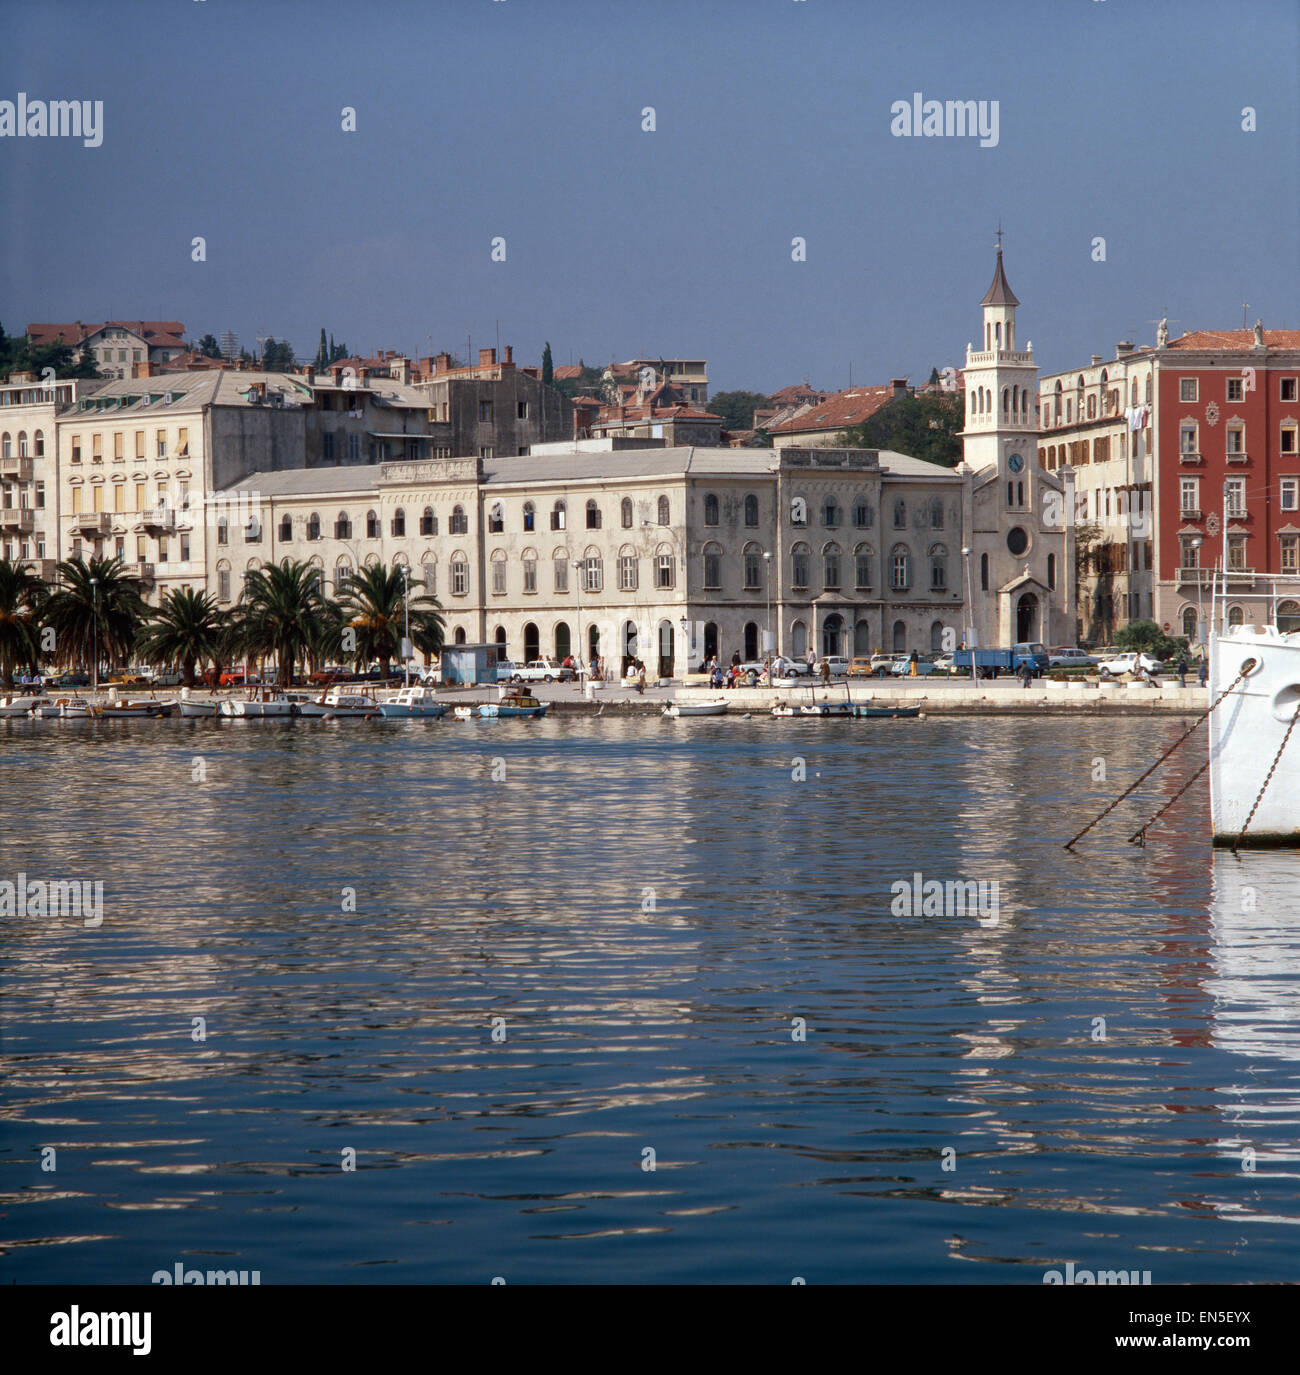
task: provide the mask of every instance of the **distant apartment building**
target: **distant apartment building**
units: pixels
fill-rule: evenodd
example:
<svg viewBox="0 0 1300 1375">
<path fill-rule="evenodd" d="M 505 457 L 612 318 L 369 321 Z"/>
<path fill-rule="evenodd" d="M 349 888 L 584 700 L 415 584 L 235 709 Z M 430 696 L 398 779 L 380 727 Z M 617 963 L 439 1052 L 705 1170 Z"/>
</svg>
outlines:
<svg viewBox="0 0 1300 1375">
<path fill-rule="evenodd" d="M 179 321 L 136 321 L 117 320 L 99 324 L 73 323 L 28 323 L 27 333 L 34 344 L 45 345 L 61 342 L 73 348 L 79 358 L 90 355 L 104 378 L 124 379 L 132 377 L 132 366 L 145 362 L 166 364 L 186 352 L 183 323 Z"/>
<path fill-rule="evenodd" d="M 1229 623 L 1275 623 L 1286 630 L 1300 627 L 1300 330 L 1193 331 L 1171 340 L 1162 322 L 1155 347 L 1132 350 L 1121 344 L 1115 362 L 1045 379 L 1038 398 L 1044 419 L 1042 461 L 1047 467 L 1071 464 L 1075 471 L 1078 516 L 1116 531 L 1101 568 L 1092 568 L 1080 613 L 1093 638 L 1107 638 L 1128 618 L 1147 617 L 1192 640 L 1200 638 L 1209 618 L 1209 588 L 1216 569 L 1226 578 Z"/>
<path fill-rule="evenodd" d="M 775 444 L 815 447 L 833 446 L 846 429 L 863 423 L 895 398 L 908 395 L 909 391 L 905 379 L 895 379 L 887 386 L 858 387 L 831 394 L 819 394 L 812 399 L 798 398 L 774 413 L 764 412 L 763 426 Z"/>
</svg>

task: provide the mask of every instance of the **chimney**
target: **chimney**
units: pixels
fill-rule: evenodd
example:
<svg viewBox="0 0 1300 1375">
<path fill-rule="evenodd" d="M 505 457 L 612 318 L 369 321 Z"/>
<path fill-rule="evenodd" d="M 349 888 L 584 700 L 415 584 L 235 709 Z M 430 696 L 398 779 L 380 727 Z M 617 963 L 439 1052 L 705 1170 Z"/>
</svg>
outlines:
<svg viewBox="0 0 1300 1375">
<path fill-rule="evenodd" d="M 1095 366 L 1101 364 L 1102 360 L 1102 356 L 1098 354 L 1092 354 L 1090 357 L 1090 365 Z"/>
<path fill-rule="evenodd" d="M 479 351 L 479 366 L 482 367 L 492 366 L 496 364 L 496 352 L 495 348 L 481 348 Z"/>
<path fill-rule="evenodd" d="M 133 378 L 149 378 L 158 374 L 154 364 L 151 360 L 146 360 L 132 365 L 132 374 Z"/>
<path fill-rule="evenodd" d="M 358 387 L 369 387 L 370 369 L 365 367 L 358 368 L 357 381 Z"/>
<path fill-rule="evenodd" d="M 411 382 L 412 365 L 409 358 L 404 356 L 394 360 L 394 370 L 391 374 L 401 383 L 408 386 Z"/>
<path fill-rule="evenodd" d="M 1116 357 L 1120 358 L 1132 352 L 1134 347 L 1131 341 L 1125 341 L 1117 342 L 1116 349 Z"/>
<path fill-rule="evenodd" d="M 444 352 L 438 354 L 434 360 L 435 366 L 435 374 L 441 374 L 451 371 L 451 354 Z"/>
<path fill-rule="evenodd" d="M 891 380 L 890 384 L 892 391 L 891 399 L 897 398 L 907 395 L 907 378 L 896 378 Z"/>
<path fill-rule="evenodd" d="M 509 365 L 513 366 L 513 350 L 511 345 L 508 345 L 504 348 L 502 361 L 503 365 Z"/>
<path fill-rule="evenodd" d="M 330 367 L 330 371 L 332 382 L 335 387 L 341 386 L 344 368 L 342 364 L 335 364 Z"/>
<path fill-rule="evenodd" d="M 314 386 L 316 379 L 315 371 L 313 365 L 308 365 L 303 369 L 304 380 L 308 386 Z"/>
</svg>

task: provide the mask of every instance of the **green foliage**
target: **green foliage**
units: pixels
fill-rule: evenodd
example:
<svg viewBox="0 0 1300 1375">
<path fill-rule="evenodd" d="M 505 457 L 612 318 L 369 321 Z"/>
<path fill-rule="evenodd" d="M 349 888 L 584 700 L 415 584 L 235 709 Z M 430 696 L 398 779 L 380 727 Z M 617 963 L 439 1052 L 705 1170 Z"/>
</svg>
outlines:
<svg viewBox="0 0 1300 1375">
<path fill-rule="evenodd" d="M 146 613 L 137 578 L 127 572 L 121 559 L 77 558 L 58 563 L 59 586 L 46 602 L 45 623 L 55 629 L 55 662 L 68 668 L 91 664 L 97 647 L 100 657 L 111 665 L 126 662 L 134 646 L 137 630 Z"/>
<path fill-rule="evenodd" d="M 553 371 L 553 363 L 551 347 L 548 340 L 544 346 L 541 369 L 541 380 L 543 384 L 548 386 L 552 385 L 554 380 Z"/>
<path fill-rule="evenodd" d="M 278 564 L 265 566 L 250 572 L 246 579 L 241 601 L 244 630 L 241 639 L 243 648 L 257 656 L 275 655 L 278 663 L 278 681 L 281 687 L 290 687 L 296 660 L 312 652 L 318 643 L 322 622 L 327 615 L 327 606 L 320 588 L 318 569 L 310 563 L 286 558 Z"/>
<path fill-rule="evenodd" d="M 277 342 L 273 337 L 268 337 L 265 342 L 261 364 L 264 370 L 270 372 L 289 372 L 295 367 L 295 360 L 292 346 L 286 341 Z"/>
<path fill-rule="evenodd" d="M 945 467 L 954 467 L 962 459 L 962 442 L 959 436 L 965 425 L 965 393 L 907 395 L 893 399 L 862 424 L 847 429 L 842 437 L 846 446 L 892 450 Z"/>
<path fill-rule="evenodd" d="M 330 360 L 325 328 L 321 327 L 318 349 L 313 362 L 313 366 L 317 371 L 328 367 Z"/>
<path fill-rule="evenodd" d="M 1167 635 L 1154 620 L 1143 619 L 1131 621 L 1115 634 L 1115 647 L 1127 651 L 1142 651 L 1165 662 L 1176 662 L 1179 657 L 1187 653 L 1188 644 L 1187 637 Z"/>
<path fill-rule="evenodd" d="M 13 689 L 15 668 L 22 667 L 35 670 L 40 653 L 39 636 L 42 609 L 46 596 L 45 586 L 25 564 L 0 559 L 0 673 L 5 691 Z"/>
<path fill-rule="evenodd" d="M 137 633 L 136 652 L 147 662 L 179 666 L 186 686 L 194 686 L 196 665 L 218 658 L 226 628 L 223 617 L 213 598 L 188 588 L 165 593 L 159 607 L 146 613 L 147 618 Z"/>
<path fill-rule="evenodd" d="M 727 430 L 743 430 L 753 428 L 753 416 L 755 409 L 770 406 L 770 398 L 757 392 L 735 390 L 716 393 L 707 403 L 707 410 L 723 417 L 723 428 Z"/>
<path fill-rule="evenodd" d="M 16 372 L 33 372 L 41 379 L 47 369 L 52 369 L 58 379 L 82 378 L 89 379 L 98 378 L 100 374 L 93 357 L 87 350 L 79 359 L 74 345 L 61 342 L 43 345 L 34 345 L 26 335 L 8 336 L 0 325 L 0 377 Z"/>
<path fill-rule="evenodd" d="M 219 342 L 213 334 L 207 332 L 199 339 L 194 347 L 199 354 L 209 358 L 220 359 L 222 355 Z"/>
<path fill-rule="evenodd" d="M 351 652 L 359 668 L 378 659 L 383 675 L 387 675 L 391 660 L 400 655 L 400 644 L 405 631 L 405 580 L 400 568 L 381 565 L 363 568 L 347 577 L 338 591 L 338 605 L 341 615 L 338 631 L 340 640 L 348 628 L 355 634 L 355 649 Z M 424 652 L 432 654 L 441 651 L 444 624 L 436 599 L 414 590 L 423 585 L 413 579 L 410 600 L 411 640 Z"/>
</svg>

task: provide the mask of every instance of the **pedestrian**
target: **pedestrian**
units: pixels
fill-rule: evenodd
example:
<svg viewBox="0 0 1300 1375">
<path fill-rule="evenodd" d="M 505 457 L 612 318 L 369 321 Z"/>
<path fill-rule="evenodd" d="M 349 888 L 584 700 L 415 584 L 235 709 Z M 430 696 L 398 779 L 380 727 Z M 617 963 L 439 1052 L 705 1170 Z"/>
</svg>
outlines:
<svg viewBox="0 0 1300 1375">
<path fill-rule="evenodd" d="M 1022 687 L 1027 690 L 1030 686 L 1033 677 L 1033 673 L 1028 661 L 1022 661 L 1018 672 L 1022 682 Z"/>
<path fill-rule="evenodd" d="M 646 687 L 647 677 L 644 663 L 639 663 L 636 684 L 637 690 L 639 695 L 643 695 Z"/>
<path fill-rule="evenodd" d="M 829 683 L 830 673 L 829 660 L 825 658 L 821 660 L 819 670 L 823 684 Z"/>
<path fill-rule="evenodd" d="M 1185 680 L 1188 666 L 1185 654 L 1181 654 L 1179 659 L 1177 668 L 1180 688 L 1187 686 Z"/>
<path fill-rule="evenodd" d="M 909 675 L 914 677 L 918 675 L 918 663 L 919 657 L 918 652 L 914 648 L 909 655 Z"/>
<path fill-rule="evenodd" d="M 810 646 L 807 652 L 807 662 L 810 674 L 811 674 L 817 658 L 815 649 Z"/>
<path fill-rule="evenodd" d="M 1206 687 L 1208 679 L 1208 663 L 1206 658 L 1201 656 L 1198 666 L 1198 680 L 1201 687 Z"/>
</svg>

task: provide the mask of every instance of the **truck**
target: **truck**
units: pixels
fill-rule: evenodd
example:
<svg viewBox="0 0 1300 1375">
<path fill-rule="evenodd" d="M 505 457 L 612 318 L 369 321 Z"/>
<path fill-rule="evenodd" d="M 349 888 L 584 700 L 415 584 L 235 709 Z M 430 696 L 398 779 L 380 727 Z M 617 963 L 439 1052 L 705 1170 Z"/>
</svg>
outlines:
<svg viewBox="0 0 1300 1375">
<path fill-rule="evenodd" d="M 1019 673 L 1023 665 L 1027 664 L 1035 677 L 1044 674 L 1050 668 L 1050 657 L 1044 645 L 1038 642 L 1021 642 L 1008 648 L 960 649 L 954 651 L 952 668 L 953 674 L 970 673 L 973 654 L 975 671 L 979 677 L 990 678 L 1000 672 Z"/>
</svg>

